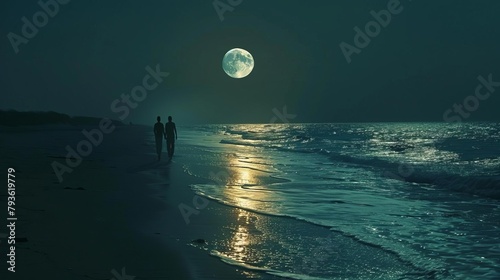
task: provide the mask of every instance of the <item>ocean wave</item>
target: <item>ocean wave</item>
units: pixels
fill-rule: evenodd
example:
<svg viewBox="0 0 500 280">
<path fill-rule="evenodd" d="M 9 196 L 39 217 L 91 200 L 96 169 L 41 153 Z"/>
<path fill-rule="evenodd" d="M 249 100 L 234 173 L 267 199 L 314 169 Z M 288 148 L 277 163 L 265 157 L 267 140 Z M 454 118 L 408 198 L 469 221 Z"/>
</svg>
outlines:
<svg viewBox="0 0 500 280">
<path fill-rule="evenodd" d="M 420 275 L 421 278 L 411 278 L 414 279 L 429 279 L 422 276 L 435 274 L 444 272 L 444 269 L 440 267 L 429 267 L 425 265 L 420 261 L 416 262 L 407 256 L 401 254 L 392 248 L 384 245 L 372 242 L 376 240 L 365 240 L 357 234 L 342 230 L 323 220 L 308 218 L 300 215 L 288 213 L 280 213 L 272 211 L 250 207 L 246 207 L 207 193 L 207 188 L 212 187 L 217 188 L 217 185 L 205 184 L 195 184 L 190 186 L 196 194 L 217 202 L 221 204 L 237 208 L 261 215 L 278 217 L 286 219 L 292 219 L 304 222 L 308 224 L 319 226 L 327 229 L 331 232 L 350 239 L 359 244 L 373 248 L 392 256 L 402 263 L 411 268 L 413 275 Z M 267 268 L 252 266 L 242 262 L 233 259 L 217 251 L 212 251 L 211 254 L 220 258 L 225 262 L 229 264 L 239 266 L 247 269 L 265 272 L 272 275 L 283 277 L 289 279 L 307 280 L 314 279 L 332 279 L 330 278 L 317 278 L 304 274 L 296 274 Z M 332 201 L 332 203 L 344 203 L 340 201 Z"/>
<path fill-rule="evenodd" d="M 436 186 L 445 188 L 448 190 L 466 193 L 494 199 L 500 199 L 500 176 L 470 176 L 464 177 L 455 175 L 441 174 L 413 174 L 405 178 L 406 181 L 417 183 L 430 184 Z"/>
<path fill-rule="evenodd" d="M 495 199 L 500 199 L 500 171 L 493 170 L 489 173 L 493 175 L 469 176 L 460 174 L 460 169 L 456 169 L 456 173 L 452 173 L 437 165 L 440 163 L 434 163 L 430 165 L 409 163 L 403 162 L 395 158 L 387 159 L 366 155 L 357 156 L 336 152 L 326 148 L 312 147 L 300 147 L 292 145 L 280 145 L 273 142 L 249 142 L 245 140 L 233 139 L 223 139 L 219 143 L 231 145 L 237 145 L 257 147 L 272 149 L 279 151 L 302 154 L 317 154 L 322 156 L 326 156 L 331 163 L 341 163 L 354 165 L 371 170 L 379 170 L 383 176 L 411 183 L 424 184 L 428 184 L 453 191 Z"/>
</svg>

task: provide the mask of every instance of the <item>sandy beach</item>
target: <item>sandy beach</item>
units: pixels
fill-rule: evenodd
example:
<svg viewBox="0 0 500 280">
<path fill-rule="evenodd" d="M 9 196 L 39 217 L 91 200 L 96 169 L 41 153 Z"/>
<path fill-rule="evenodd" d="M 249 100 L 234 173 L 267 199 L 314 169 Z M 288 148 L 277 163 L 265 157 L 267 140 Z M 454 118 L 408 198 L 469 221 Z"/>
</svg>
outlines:
<svg viewBox="0 0 500 280">
<path fill-rule="evenodd" d="M 311 147 L 307 137 L 294 137 L 304 130 L 317 130 L 317 125 L 276 126 L 256 125 L 214 125 L 181 127 L 174 158 L 169 162 L 165 148 L 162 159 L 158 162 L 151 126 L 119 126 L 86 152 L 81 143 L 87 139 L 82 130 L 93 131 L 93 126 L 44 126 L 0 128 L 2 171 L 15 170 L 15 231 L 0 230 L 1 279 L 230 279 L 453 279 L 457 276 L 477 276 L 483 279 L 496 279 L 498 243 L 494 230 L 498 224 L 496 201 L 485 196 L 497 189 L 495 178 L 464 178 L 463 185 L 475 179 L 480 183 L 491 180 L 491 188 L 453 190 L 461 181 L 448 185 L 438 179 L 433 187 L 391 179 L 376 170 L 392 170 L 394 163 L 375 161 L 368 167 L 366 158 L 344 157 L 326 158 L 319 148 Z M 7 247 L 8 233 L 15 234 L 15 273 L 8 271 L 12 264 L 5 261 L 12 250 Z M 351 125 L 325 124 L 326 128 L 350 132 Z M 290 151 L 276 148 L 284 138 L 292 139 Z M 67 151 L 73 148 L 83 157 L 67 159 Z M 426 175 L 421 169 L 407 179 L 417 181 Z M 0 203 L 5 206 L 11 194 L 5 192 L 0 195 Z M 479 218 L 484 220 L 477 227 L 464 227 Z M 452 230 L 468 233 L 449 238 Z M 0 219 L 7 224 L 6 211 L 1 211 Z M 426 124 L 429 128 L 442 129 L 439 124 Z M 353 155 L 364 155 L 354 146 Z M 384 124 L 389 129 L 400 130 L 392 124 Z M 430 236 L 442 241 L 432 243 Z"/>
<path fill-rule="evenodd" d="M 137 279 L 245 279 L 252 274 L 228 265 L 207 253 L 201 240 L 190 245 L 192 240 L 203 239 L 209 244 L 211 236 L 237 222 L 237 213 L 228 207 L 212 202 L 197 215 L 192 214 L 187 225 L 179 209 L 180 204 L 191 205 L 195 194 L 189 189 L 190 184 L 204 181 L 184 173 L 182 167 L 174 162 L 156 161 L 153 148 L 146 143 L 149 128 L 137 126 L 118 127 L 113 133 L 106 135 L 101 144 L 70 173 L 64 173 L 63 181 L 59 182 L 50 165 L 55 160 L 64 162 L 66 145 L 75 145 L 83 138 L 80 127 L 70 127 L 47 126 L 27 128 L 3 128 L 1 133 L 2 169 L 15 168 L 17 177 L 16 186 L 17 232 L 15 273 L 8 272 L 6 262 L 2 261 L 1 279 L 118 279 L 133 276 Z M 3 261 L 7 252 L 5 239 L 1 239 L 1 252 Z M 6 196 L 2 194 L 0 202 L 6 205 Z M 2 222 L 7 212 L 2 211 Z"/>
</svg>

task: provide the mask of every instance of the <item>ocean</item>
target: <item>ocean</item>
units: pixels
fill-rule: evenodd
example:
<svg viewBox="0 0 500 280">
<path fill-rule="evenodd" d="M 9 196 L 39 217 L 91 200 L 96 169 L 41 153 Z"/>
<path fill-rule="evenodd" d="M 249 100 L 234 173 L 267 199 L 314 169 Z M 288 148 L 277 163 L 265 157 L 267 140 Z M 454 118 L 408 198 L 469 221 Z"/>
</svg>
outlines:
<svg viewBox="0 0 500 280">
<path fill-rule="evenodd" d="M 254 220 L 251 227 L 243 228 L 231 243 L 225 237 L 211 243 L 210 253 L 228 263 L 275 275 L 297 279 L 500 279 L 500 123 L 369 123 L 347 124 L 271 124 L 211 125 L 180 127 L 175 160 L 183 164 L 187 173 L 206 179 L 210 183 L 189 186 L 198 194 L 232 207 L 275 217 L 283 221 L 280 225 L 263 225 Z M 326 228 L 330 234 L 315 236 L 316 228 Z M 285 228 L 290 219 L 298 221 L 293 228 Z"/>
</svg>

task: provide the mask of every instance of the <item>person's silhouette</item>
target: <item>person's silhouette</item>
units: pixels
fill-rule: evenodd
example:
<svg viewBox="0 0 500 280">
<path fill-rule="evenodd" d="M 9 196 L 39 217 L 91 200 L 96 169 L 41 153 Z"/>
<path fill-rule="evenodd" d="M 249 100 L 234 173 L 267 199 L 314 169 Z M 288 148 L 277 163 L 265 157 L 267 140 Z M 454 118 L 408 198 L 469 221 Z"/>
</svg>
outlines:
<svg viewBox="0 0 500 280">
<path fill-rule="evenodd" d="M 165 133 L 163 125 L 161 122 L 161 119 L 159 115 L 157 118 L 157 123 L 155 123 L 154 128 L 154 132 L 156 145 L 156 149 L 158 157 L 158 159 L 159 161 L 161 157 L 162 147 L 162 138 L 165 137 Z"/>
<path fill-rule="evenodd" d="M 176 127 L 174 122 L 172 122 L 172 118 L 173 117 L 169 116 L 168 121 L 165 125 L 165 137 L 167 144 L 167 149 L 168 155 L 171 159 L 172 158 L 174 153 L 175 141 L 177 138 L 177 132 Z"/>
</svg>

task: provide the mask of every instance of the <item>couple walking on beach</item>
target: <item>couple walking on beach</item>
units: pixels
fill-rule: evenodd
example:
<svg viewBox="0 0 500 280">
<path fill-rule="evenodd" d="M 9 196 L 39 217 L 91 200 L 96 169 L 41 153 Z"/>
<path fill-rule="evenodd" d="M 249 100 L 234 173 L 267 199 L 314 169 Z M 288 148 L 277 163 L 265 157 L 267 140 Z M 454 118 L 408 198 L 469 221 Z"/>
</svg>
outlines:
<svg viewBox="0 0 500 280">
<path fill-rule="evenodd" d="M 167 150 L 169 158 L 172 158 L 174 153 L 175 141 L 177 138 L 177 132 L 175 124 L 172 120 L 171 116 L 168 117 L 168 121 L 164 127 L 161 122 L 161 118 L 159 115 L 157 118 L 157 122 L 154 126 L 154 131 L 156 143 L 156 148 L 159 161 L 161 157 L 163 137 L 166 141 L 167 145 Z"/>
</svg>

